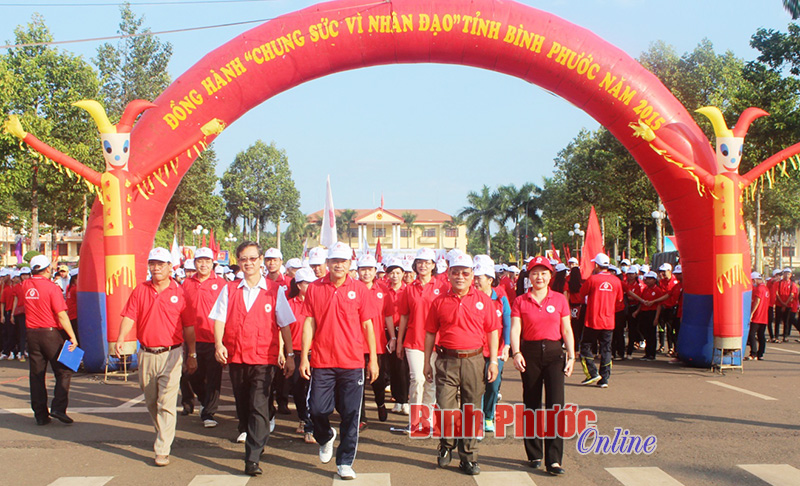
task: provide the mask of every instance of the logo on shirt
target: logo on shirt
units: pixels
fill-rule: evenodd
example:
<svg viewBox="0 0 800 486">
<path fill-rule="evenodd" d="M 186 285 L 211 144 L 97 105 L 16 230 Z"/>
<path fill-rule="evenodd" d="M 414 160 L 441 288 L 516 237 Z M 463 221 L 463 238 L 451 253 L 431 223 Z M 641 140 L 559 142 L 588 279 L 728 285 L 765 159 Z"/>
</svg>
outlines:
<svg viewBox="0 0 800 486">
<path fill-rule="evenodd" d="M 272 311 L 272 307 L 271 304 L 267 303 L 265 306 L 265 310 L 268 314 L 269 313 Z"/>
<path fill-rule="evenodd" d="M 178 296 L 173 296 L 170 298 L 170 302 L 174 304 L 177 303 L 179 299 Z"/>
<path fill-rule="evenodd" d="M 498 308 L 496 311 L 497 317 L 502 317 L 502 313 Z"/>
<path fill-rule="evenodd" d="M 37 289 L 33 288 L 31 288 L 26 292 L 25 296 L 26 300 L 38 300 L 39 298 L 39 294 Z"/>
<path fill-rule="evenodd" d="M 599 290 L 602 291 L 613 291 L 613 289 L 612 285 L 608 282 L 602 282 L 599 287 Z"/>
<path fill-rule="evenodd" d="M 433 292 L 435 295 L 439 295 L 440 291 L 438 288 L 436 289 L 434 289 Z"/>
<path fill-rule="evenodd" d="M 549 305 L 546 307 L 546 311 L 549 313 L 554 313 L 555 311 L 555 307 L 553 305 Z"/>
<path fill-rule="evenodd" d="M 211 286 L 212 290 L 217 290 L 218 288 L 218 284 L 214 283 L 216 284 L 214 284 Z"/>
<path fill-rule="evenodd" d="M 353 290 L 349 291 L 347 295 L 349 299 L 354 300 L 356 298 L 356 294 L 355 291 L 351 291 Z"/>
<path fill-rule="evenodd" d="M 381 292 L 379 292 L 376 294 L 377 298 L 382 299 L 383 297 L 383 293 Z"/>
<path fill-rule="evenodd" d="M 475 305 L 478 310 L 483 310 L 484 306 L 482 302 L 477 302 Z"/>
</svg>

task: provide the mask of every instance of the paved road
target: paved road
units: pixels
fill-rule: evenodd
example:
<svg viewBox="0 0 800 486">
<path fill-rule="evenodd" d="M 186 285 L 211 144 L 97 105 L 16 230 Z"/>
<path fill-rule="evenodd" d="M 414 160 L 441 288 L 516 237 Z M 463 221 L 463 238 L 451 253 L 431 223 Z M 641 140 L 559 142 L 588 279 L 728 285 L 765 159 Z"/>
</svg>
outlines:
<svg viewBox="0 0 800 486">
<path fill-rule="evenodd" d="M 390 426 L 403 426 L 406 416 L 391 414 L 387 423 L 378 423 L 373 403 L 367 412 L 370 425 L 361 435 L 355 469 L 360 477 L 349 484 L 390 485 L 444 484 L 489 486 L 566 484 L 599 485 L 800 485 L 800 406 L 800 343 L 770 344 L 764 361 L 746 363 L 744 374 L 734 370 L 724 375 L 669 364 L 664 356 L 651 363 L 637 361 L 614 362 L 611 388 L 580 387 L 578 374 L 568 380 L 567 400 L 597 411 L 599 432 L 611 435 L 615 426 L 630 430 L 630 434 L 657 436 L 657 450 L 651 455 L 580 455 L 573 440 L 565 442 L 565 477 L 556 478 L 525 468 L 523 446 L 518 440 L 487 437 L 481 444 L 479 460 L 483 473 L 474 478 L 461 475 L 454 466 L 446 470 L 435 468 L 435 439 L 414 440 L 389 431 Z M 28 403 L 27 363 L 2 361 L 0 365 L 0 485 L 124 485 L 128 484 L 209 485 L 276 484 L 329 485 L 335 482 L 335 465 L 318 463 L 316 445 L 306 445 L 294 431 L 297 423 L 293 416 L 281 416 L 263 459 L 264 476 L 252 479 L 242 475 L 243 445 L 232 442 L 236 432 L 229 382 L 224 385 L 223 411 L 218 414 L 220 427 L 204 430 L 197 414 L 180 418 L 170 466 L 160 469 L 152 465 L 154 435 L 136 383 L 116 379 L 104 384 L 101 375 L 76 375 L 73 379 L 69 412 L 77 422 L 69 427 L 57 422 L 41 428 L 35 425 Z M 518 374 L 510 367 L 504 374 L 503 403 L 521 402 L 521 386 Z"/>
</svg>

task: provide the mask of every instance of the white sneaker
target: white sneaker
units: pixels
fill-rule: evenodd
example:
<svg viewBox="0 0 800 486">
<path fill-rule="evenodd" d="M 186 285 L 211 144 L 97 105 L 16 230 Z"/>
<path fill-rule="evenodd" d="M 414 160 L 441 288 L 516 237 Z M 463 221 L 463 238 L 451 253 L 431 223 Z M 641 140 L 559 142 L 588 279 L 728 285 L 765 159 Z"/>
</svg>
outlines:
<svg viewBox="0 0 800 486">
<path fill-rule="evenodd" d="M 273 416 L 269 423 L 269 430 L 271 434 L 274 431 L 275 427 L 275 417 Z"/>
<path fill-rule="evenodd" d="M 407 403 L 403 404 L 402 405 L 402 413 L 405 415 L 410 415 L 410 405 Z"/>
<path fill-rule="evenodd" d="M 392 410 L 393 413 L 402 413 L 402 404 L 398 403 L 395 403 Z M 0 359 L 3 359 L 1 356 Z"/>
<path fill-rule="evenodd" d="M 243 443 L 245 442 L 247 437 L 247 433 L 245 432 L 243 432 L 239 434 L 236 440 L 237 443 Z"/>
<path fill-rule="evenodd" d="M 217 426 L 218 422 L 213 419 L 207 419 L 203 420 L 203 426 L 206 428 L 213 428 Z"/>
<path fill-rule="evenodd" d="M 8 359 L 8 356 L 4 354 L 0 354 L 0 361 Z"/>
<path fill-rule="evenodd" d="M 332 459 L 334 442 L 337 436 L 336 429 L 331 429 L 333 434 L 330 440 L 324 444 L 319 446 L 319 456 L 320 460 L 323 464 L 327 464 Z M 355 477 L 354 473 L 352 477 Z M 349 470 L 352 472 L 352 469 Z"/>
<path fill-rule="evenodd" d="M 337 466 L 337 470 L 338 474 L 342 480 L 352 480 L 356 478 L 356 474 L 352 467 L 348 465 L 341 465 Z"/>
<path fill-rule="evenodd" d="M 10 360 L 14 360 L 15 359 L 15 355 L 12 351 L 9 355 L 8 359 Z"/>
</svg>

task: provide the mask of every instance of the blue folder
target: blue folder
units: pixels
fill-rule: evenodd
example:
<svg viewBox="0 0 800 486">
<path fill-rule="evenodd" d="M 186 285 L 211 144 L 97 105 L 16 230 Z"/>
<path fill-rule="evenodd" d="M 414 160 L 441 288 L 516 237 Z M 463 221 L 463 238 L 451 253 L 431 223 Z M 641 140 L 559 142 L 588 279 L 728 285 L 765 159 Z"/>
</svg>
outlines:
<svg viewBox="0 0 800 486">
<path fill-rule="evenodd" d="M 69 346 L 72 344 L 70 340 L 66 340 L 58 357 L 57 361 L 74 371 L 77 371 L 84 355 L 84 350 L 77 346 L 73 351 L 69 352 Z"/>
</svg>

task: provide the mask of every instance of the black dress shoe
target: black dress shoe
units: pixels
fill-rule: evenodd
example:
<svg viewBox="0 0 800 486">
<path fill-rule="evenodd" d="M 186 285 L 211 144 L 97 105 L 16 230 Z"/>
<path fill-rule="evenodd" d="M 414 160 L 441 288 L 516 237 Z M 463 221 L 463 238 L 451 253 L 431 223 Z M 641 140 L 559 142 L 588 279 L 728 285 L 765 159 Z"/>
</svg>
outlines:
<svg viewBox="0 0 800 486">
<path fill-rule="evenodd" d="M 49 424 L 51 421 L 50 417 L 46 417 L 42 418 L 36 418 L 36 424 L 39 426 L 41 426 Z"/>
<path fill-rule="evenodd" d="M 74 422 L 66 413 L 58 411 L 51 411 L 50 414 L 51 417 L 55 418 L 61 422 L 65 424 L 71 424 Z"/>
<path fill-rule="evenodd" d="M 452 459 L 452 455 L 451 450 L 444 446 L 440 445 L 438 451 L 437 463 L 439 467 L 443 468 L 448 466 Z"/>
<path fill-rule="evenodd" d="M 194 408 L 192 404 L 183 404 L 183 409 L 180 414 L 183 416 L 187 416 L 192 414 L 194 410 Z"/>
<path fill-rule="evenodd" d="M 477 462 L 469 461 L 461 461 L 459 465 L 459 469 L 465 473 L 472 476 L 480 474 L 480 468 Z"/>
<path fill-rule="evenodd" d="M 252 476 L 257 476 L 262 474 L 262 470 L 257 462 L 253 462 L 245 461 L 245 474 Z"/>
<path fill-rule="evenodd" d="M 379 421 L 384 422 L 388 419 L 388 412 L 386 408 L 385 404 L 378 407 L 378 413 Z"/>
<path fill-rule="evenodd" d="M 557 476 L 559 475 L 563 475 L 565 474 L 565 470 L 558 463 L 554 463 L 546 467 L 547 472 L 551 475 Z"/>
<path fill-rule="evenodd" d="M 531 468 L 538 469 L 540 468 L 542 464 L 542 460 L 540 459 L 533 459 L 528 461 L 528 464 Z"/>
</svg>

